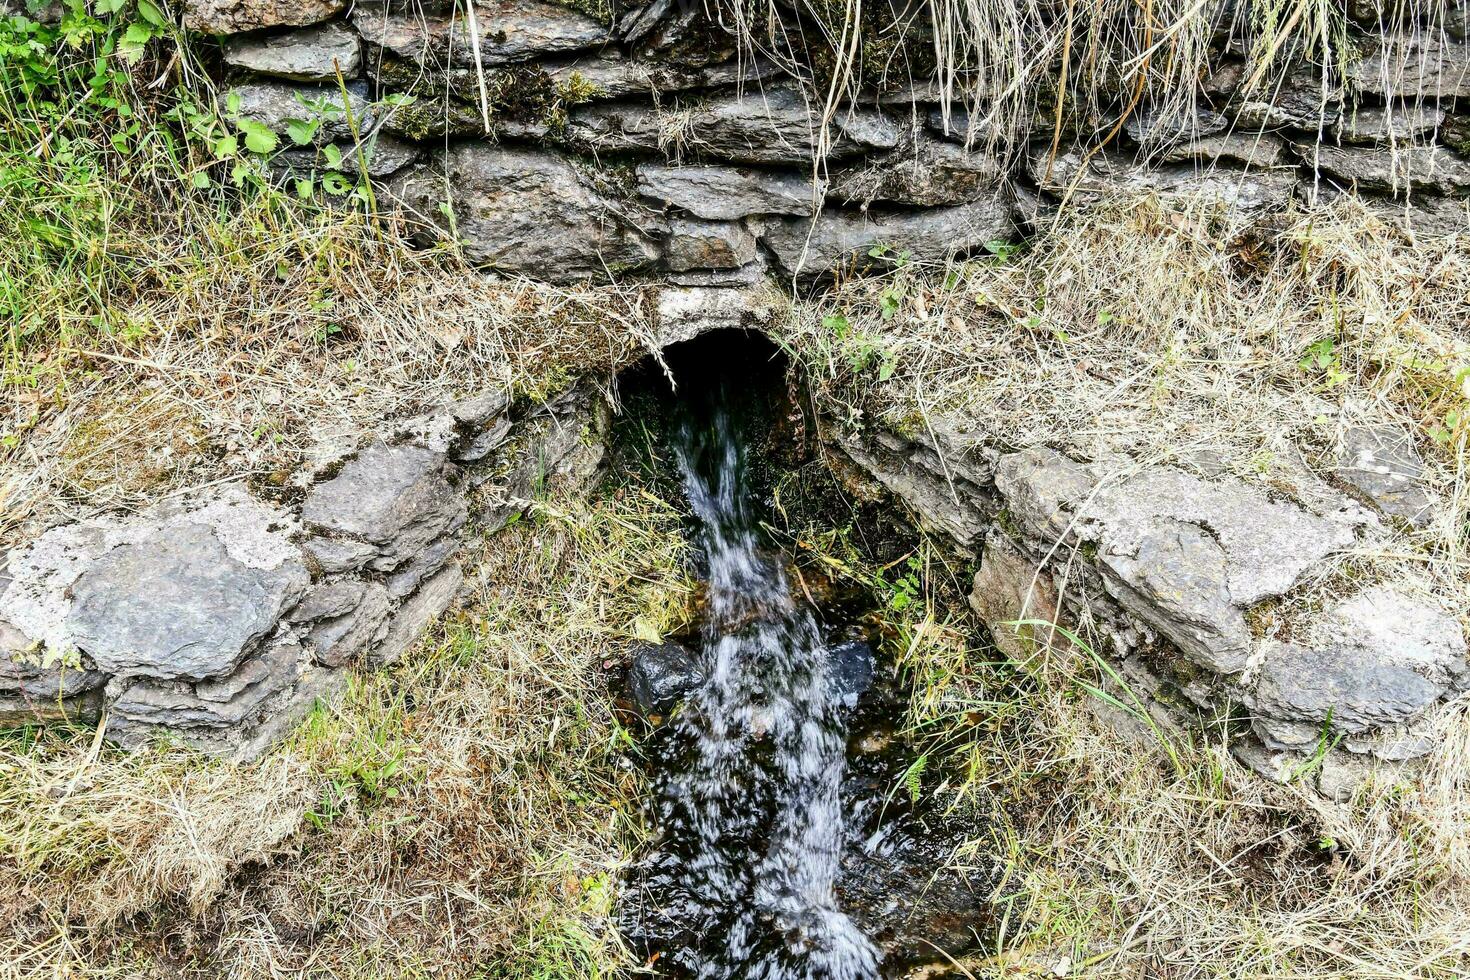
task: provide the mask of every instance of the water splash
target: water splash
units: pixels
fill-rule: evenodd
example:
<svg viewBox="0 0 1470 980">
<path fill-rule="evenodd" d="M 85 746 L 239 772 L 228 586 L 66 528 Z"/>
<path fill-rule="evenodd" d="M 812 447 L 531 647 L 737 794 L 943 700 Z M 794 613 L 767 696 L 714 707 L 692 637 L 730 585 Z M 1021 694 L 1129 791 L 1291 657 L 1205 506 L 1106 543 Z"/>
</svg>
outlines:
<svg viewBox="0 0 1470 980">
<path fill-rule="evenodd" d="M 767 980 L 867 980 L 878 977 L 879 952 L 837 905 L 834 888 L 845 831 L 840 792 L 845 763 L 846 728 L 841 697 L 812 610 L 794 600 L 780 557 L 762 546 L 746 483 L 744 451 L 726 384 L 716 384 L 691 398 L 672 442 L 709 566 L 709 611 L 702 639 L 703 681 L 673 719 L 661 769 L 666 774 L 654 806 L 663 844 L 650 863 L 660 870 L 646 878 L 646 902 L 684 935 L 669 965 L 698 978 L 746 977 Z"/>
</svg>

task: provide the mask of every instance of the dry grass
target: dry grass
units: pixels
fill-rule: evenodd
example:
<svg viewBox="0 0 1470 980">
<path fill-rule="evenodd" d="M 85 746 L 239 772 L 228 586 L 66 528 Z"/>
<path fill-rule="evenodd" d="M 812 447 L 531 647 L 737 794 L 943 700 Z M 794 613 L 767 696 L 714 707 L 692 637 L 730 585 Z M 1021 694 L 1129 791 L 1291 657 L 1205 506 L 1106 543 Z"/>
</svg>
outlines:
<svg viewBox="0 0 1470 980">
<path fill-rule="evenodd" d="M 578 372 L 607 370 L 641 352 L 650 332 L 637 289 L 563 288 L 485 277 L 446 254 L 422 254 L 354 215 L 302 215 L 287 224 L 259 222 L 260 214 L 248 212 L 193 242 L 141 233 L 121 247 L 154 250 L 138 260 L 151 271 L 147 282 L 108 284 L 110 315 L 130 329 L 93 333 L 58 322 L 48 335 L 58 341 L 25 351 L 31 380 L 6 388 L 0 425 L 0 544 L 21 539 L 46 522 L 105 508 L 130 508 L 191 486 L 285 471 L 380 422 L 496 386 L 532 396 L 550 395 Z M 66 296 L 36 299 L 63 317 Z"/>
<path fill-rule="evenodd" d="M 471 571 L 472 595 L 441 632 L 395 670 L 357 677 L 341 704 L 320 710 L 290 741 L 253 766 L 218 765 L 168 747 L 134 756 L 95 746 L 90 733 L 52 732 L 8 741 L 0 775 L 0 977 L 143 975 L 172 966 L 231 976 L 404 976 L 601 977 L 623 960 L 608 922 L 613 878 L 627 845 L 638 839 L 638 779 L 619 759 L 628 740 L 612 717 L 606 679 L 624 641 L 640 630 L 677 628 L 690 616 L 692 597 L 676 515 L 657 500 L 630 494 L 592 504 L 546 502 L 528 519 L 482 545 Z"/>
<path fill-rule="evenodd" d="M 1144 200 L 1064 220 L 1015 254 L 967 263 L 947 271 L 904 266 L 884 276 L 852 281 L 835 294 L 801 305 L 786 338 L 838 415 L 921 435 L 927 427 L 958 431 L 960 444 L 1021 447 L 1044 444 L 1088 458 L 1118 458 L 1229 472 L 1311 502 L 1329 493 L 1340 437 L 1349 424 L 1395 423 L 1411 433 L 1427 464 L 1427 483 L 1438 504 L 1436 521 L 1419 531 L 1389 526 L 1339 563 L 1342 570 L 1418 583 L 1470 620 L 1470 537 L 1470 255 L 1457 240 L 1413 242 L 1351 202 L 1247 229 L 1221 226 L 1205 211 L 1167 208 Z"/>
</svg>

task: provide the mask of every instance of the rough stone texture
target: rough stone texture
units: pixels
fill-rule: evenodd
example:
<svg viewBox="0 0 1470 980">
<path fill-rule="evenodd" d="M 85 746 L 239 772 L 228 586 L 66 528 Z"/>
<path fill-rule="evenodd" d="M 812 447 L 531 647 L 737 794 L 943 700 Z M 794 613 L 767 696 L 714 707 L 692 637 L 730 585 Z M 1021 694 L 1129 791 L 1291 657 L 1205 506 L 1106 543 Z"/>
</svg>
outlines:
<svg viewBox="0 0 1470 980">
<path fill-rule="evenodd" d="M 398 610 L 383 640 L 370 654 L 369 661 L 376 666 L 390 665 L 397 662 L 421 636 L 428 626 L 446 610 L 457 596 L 463 582 L 463 571 L 457 562 L 443 569 L 423 584 L 417 592 L 406 600 Z"/>
<path fill-rule="evenodd" d="M 773 326 L 780 311 L 784 306 L 783 297 L 767 282 L 761 281 L 754 285 L 737 288 L 702 286 L 668 287 L 659 290 L 655 312 L 655 325 L 659 347 L 689 340 L 705 332 L 721 329 L 766 330 Z"/>
<path fill-rule="evenodd" d="M 274 27 L 303 26 L 329 19 L 347 6 L 346 0 L 183 0 L 183 26 L 189 30 L 209 34 L 223 35 Z"/>
<path fill-rule="evenodd" d="M 764 240 L 785 272 L 812 278 L 855 258 L 865 262 L 872 245 L 885 245 L 897 253 L 908 252 L 914 259 L 938 262 L 956 254 L 976 251 L 989 242 L 1010 239 L 1015 229 L 1015 206 L 1009 194 L 997 193 L 957 207 L 858 214 L 828 210 L 819 215 L 814 222 L 797 219 L 774 220 L 766 226 Z"/>
<path fill-rule="evenodd" d="M 645 162 L 637 167 L 638 190 L 647 197 L 665 202 L 701 218 L 717 220 L 731 220 L 759 214 L 811 216 L 814 212 L 816 200 L 812 180 L 794 174 L 728 166 L 672 166 Z"/>
<path fill-rule="evenodd" d="M 1322 77 L 1320 70 L 1308 67 L 1293 71 L 1278 85 L 1248 94 L 1233 107 L 1237 128 L 1247 133 L 1270 129 L 1287 128 L 1311 132 L 1326 131 L 1336 124 L 1341 115 L 1341 105 L 1332 97 L 1336 82 Z"/>
<path fill-rule="evenodd" d="M 1285 141 L 1269 133 L 1246 134 L 1237 132 L 1229 132 L 1171 144 L 1160 153 L 1158 159 L 1166 163 L 1197 161 L 1213 162 L 1224 161 L 1239 164 L 1254 170 L 1261 170 L 1292 165 Z"/>
<path fill-rule="evenodd" d="M 992 534 L 988 538 L 969 598 L 969 604 L 990 632 L 996 646 L 1003 654 L 1019 663 L 1029 662 L 1044 647 L 1053 650 L 1065 650 L 1070 644 L 1064 637 L 1045 627 L 1026 624 L 1027 620 L 1061 625 L 1061 611 L 1054 581 L 1050 573 L 1042 569 L 1002 535 Z"/>
<path fill-rule="evenodd" d="M 45 651 L 9 623 L 0 619 L 0 727 L 57 721 L 95 722 L 101 706 L 102 685 L 106 682 L 106 675 L 77 663 L 70 665 L 63 662 L 48 663 Z"/>
<path fill-rule="evenodd" d="M 432 170 L 412 172 L 391 189 L 419 220 L 444 226 L 440 203 L 453 202 L 456 234 L 464 241 L 465 254 L 474 262 L 506 271 L 526 273 L 555 281 L 573 281 L 647 267 L 659 257 L 653 235 L 661 229 L 657 218 L 640 212 L 635 203 L 615 198 L 561 157 L 545 152 L 469 143 L 453 145 Z"/>
<path fill-rule="evenodd" d="M 784 87 L 755 91 L 703 105 L 690 111 L 682 127 L 679 143 L 697 155 L 742 163 L 809 163 L 813 157 L 821 127 L 820 112 L 793 88 Z M 873 110 L 841 110 L 829 124 L 828 158 L 839 159 L 872 150 L 889 150 L 897 146 L 901 135 L 894 121 Z"/>
<path fill-rule="evenodd" d="M 312 147 L 293 147 L 279 152 L 271 162 L 276 165 L 283 165 L 285 170 L 294 174 L 335 169 L 351 177 L 358 176 L 364 166 L 370 178 L 379 179 L 389 177 L 420 159 L 421 151 L 417 146 L 387 134 L 380 129 L 364 139 L 360 145 L 336 144 L 341 160 L 340 167 L 330 168 L 323 150 Z"/>
<path fill-rule="evenodd" d="M 474 67 L 477 59 L 482 65 L 499 65 L 594 47 L 607 40 L 607 31 L 598 21 L 567 6 L 535 0 L 492 0 L 473 4 L 478 33 L 478 46 L 471 44 L 469 19 L 465 13 L 424 12 L 415 8 L 367 3 L 353 9 L 352 22 L 365 40 L 403 58 L 434 61 L 446 65 Z"/>
<path fill-rule="evenodd" d="M 374 442 L 345 464 L 337 476 L 313 488 L 302 506 L 302 519 L 320 535 L 363 542 L 375 546 L 367 566 L 378 571 L 392 571 L 419 553 L 434 540 L 460 526 L 467 516 L 464 500 L 447 479 L 444 455 L 415 445 L 389 446 Z"/>
<path fill-rule="evenodd" d="M 294 603 L 307 585 L 305 563 L 292 561 L 268 568 L 252 567 L 233 558 L 209 526 L 182 523 L 137 543 L 121 545 L 99 558 L 71 587 L 72 605 L 65 624 L 71 638 L 103 671 L 124 676 L 203 679 L 231 671 L 272 628 L 284 610 Z"/>
<path fill-rule="evenodd" d="M 1386 194 L 1403 194 L 1412 186 L 1416 191 L 1454 195 L 1470 190 L 1470 161 L 1439 146 L 1402 146 L 1393 148 L 1335 147 L 1324 145 L 1298 145 L 1295 150 L 1303 159 L 1316 165 L 1322 173 L 1346 186 Z"/>
<path fill-rule="evenodd" d="M 1183 117 L 1148 109 L 1135 112 L 1124 122 L 1123 132 L 1136 143 L 1147 145 L 1167 144 L 1185 140 L 1194 140 L 1222 133 L 1230 127 L 1230 118 L 1205 106 L 1199 106 L 1191 113 Z"/>
<path fill-rule="evenodd" d="M 633 96 L 657 97 L 665 94 L 693 89 L 750 83 L 773 77 L 777 74 L 776 68 L 767 61 L 747 59 L 719 64 L 694 66 L 655 62 L 625 57 L 614 51 L 586 55 L 544 65 L 548 77 L 554 82 L 588 92 L 590 98 L 623 98 Z"/>
<path fill-rule="evenodd" d="M 1150 166 L 1146 163 L 1115 153 L 1102 153 L 1094 156 L 1083 169 L 1083 156 L 1076 151 L 1060 154 L 1048 167 L 1048 154 L 1042 153 L 1032 157 L 1031 176 L 1042 189 L 1056 195 L 1071 193 L 1072 201 L 1123 194 L 1154 193 L 1165 199 L 1187 199 L 1202 198 L 1216 201 L 1233 211 L 1247 213 L 1270 207 L 1284 205 L 1293 195 L 1297 179 L 1294 170 L 1266 170 L 1248 173 L 1206 169 L 1183 165 Z"/>
<path fill-rule="evenodd" d="M 1314 744 L 1324 725 L 1336 732 L 1360 733 L 1376 727 L 1408 722 L 1436 702 L 1467 674 L 1466 643 L 1458 622 L 1443 612 L 1387 587 L 1374 587 L 1338 604 L 1323 617 L 1312 640 L 1302 644 L 1271 640 L 1264 643 L 1264 657 L 1250 701 L 1257 713 L 1256 728 L 1270 744 L 1299 749 Z"/>
<path fill-rule="evenodd" d="M 756 238 L 745 225 L 737 222 L 712 222 L 673 217 L 669 223 L 669 232 L 666 244 L 665 267 L 673 271 L 687 271 L 701 269 L 730 269 L 739 268 L 753 261 L 756 255 Z"/>
<path fill-rule="evenodd" d="M 259 35 L 238 35 L 227 38 L 222 47 L 224 61 L 232 66 L 294 81 L 325 81 L 335 79 L 339 70 L 343 77 L 350 80 L 357 76 L 362 65 L 358 35 L 342 22 L 332 22 L 284 32 Z"/>
<path fill-rule="evenodd" d="M 1383 513 L 1405 520 L 1416 527 L 1427 524 L 1431 515 L 1432 500 L 1422 481 L 1424 465 L 1415 448 L 1410 434 L 1397 426 L 1377 425 L 1351 427 L 1344 434 L 1336 476 L 1363 494 Z"/>
<path fill-rule="evenodd" d="M 961 204 L 993 191 L 1003 180 L 1004 170 L 997 159 L 979 151 L 971 152 L 959 146 L 920 133 L 906 140 L 904 145 L 887 154 L 867 158 L 862 164 L 842 169 L 833 175 L 827 190 L 828 199 L 863 206 L 876 202 L 898 203 L 926 207 Z"/>
<path fill-rule="evenodd" d="M 294 85 L 281 82 L 263 81 L 235 86 L 226 92 L 222 100 L 230 119 L 244 118 L 254 121 L 283 136 L 287 135 L 288 123 L 295 121 L 318 121 L 314 141 L 318 144 L 352 139 L 354 122 L 359 134 L 372 130 L 374 119 L 365 82 L 349 83 L 345 102 L 339 87 L 324 85 Z"/>
<path fill-rule="evenodd" d="M 1432 99 L 1470 98 L 1470 45 L 1426 35 L 1413 37 L 1397 36 L 1370 41 L 1358 60 L 1348 66 L 1347 79 L 1358 91 L 1386 98 L 1416 99 L 1422 96 Z"/>
<path fill-rule="evenodd" d="M 1438 130 L 1446 118 L 1446 112 L 1438 106 L 1416 101 L 1398 101 L 1385 105 L 1362 105 L 1344 114 L 1341 129 L 1342 142 L 1357 144 L 1387 144 L 1424 137 Z"/>
<path fill-rule="evenodd" d="M 824 666 L 826 687 L 835 701 L 849 709 L 856 707 L 860 698 L 874 682 L 875 656 L 872 646 L 865 641 L 852 641 L 834 645 L 826 650 Z"/>
</svg>

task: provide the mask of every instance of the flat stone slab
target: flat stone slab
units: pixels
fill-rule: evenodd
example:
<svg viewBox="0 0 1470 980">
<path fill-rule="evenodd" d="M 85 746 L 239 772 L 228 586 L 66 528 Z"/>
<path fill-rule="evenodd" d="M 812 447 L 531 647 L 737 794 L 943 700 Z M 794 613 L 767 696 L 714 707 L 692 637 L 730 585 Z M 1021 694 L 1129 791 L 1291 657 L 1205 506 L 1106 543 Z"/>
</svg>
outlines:
<svg viewBox="0 0 1470 980">
<path fill-rule="evenodd" d="M 1393 425 L 1355 426 L 1344 433 L 1336 476 L 1363 494 L 1384 513 L 1404 520 L 1414 526 L 1426 526 L 1432 517 L 1433 501 L 1423 483 L 1424 465 L 1408 432 Z"/>
<path fill-rule="evenodd" d="M 641 163 L 636 170 L 639 191 L 645 196 L 671 205 L 703 219 L 728 220 L 763 214 L 811 216 L 815 211 L 817 200 L 812 179 L 792 172 L 714 165 L 671 166 L 662 164 Z"/>
<path fill-rule="evenodd" d="M 1312 638 L 1304 643 L 1268 641 L 1250 701 L 1259 716 L 1255 725 L 1268 741 L 1300 747 L 1304 733 L 1308 745 L 1323 728 L 1353 734 L 1410 721 L 1467 679 L 1466 642 L 1458 621 L 1441 610 L 1387 586 L 1377 586 L 1335 605 L 1314 625 Z"/>
<path fill-rule="evenodd" d="M 351 28 L 338 21 L 277 33 L 241 35 L 227 38 L 221 48 L 226 64 L 294 81 L 333 81 L 339 72 L 348 80 L 354 79 L 362 69 L 359 37 Z"/>
<path fill-rule="evenodd" d="M 224 35 L 275 27 L 308 25 L 329 19 L 347 6 L 347 0 L 183 0 L 183 25 L 189 30 L 207 34 Z"/>
<path fill-rule="evenodd" d="M 596 20 L 568 6 L 536 0 L 483 0 L 474 4 L 475 23 L 478 28 L 477 46 L 471 44 L 469 19 L 463 11 L 453 14 L 392 4 L 365 3 L 354 9 L 351 21 L 367 42 L 380 46 L 400 57 L 458 67 L 474 67 L 477 59 L 483 65 L 509 64 L 547 55 L 577 51 L 601 45 L 609 39 L 608 29 Z"/>
</svg>

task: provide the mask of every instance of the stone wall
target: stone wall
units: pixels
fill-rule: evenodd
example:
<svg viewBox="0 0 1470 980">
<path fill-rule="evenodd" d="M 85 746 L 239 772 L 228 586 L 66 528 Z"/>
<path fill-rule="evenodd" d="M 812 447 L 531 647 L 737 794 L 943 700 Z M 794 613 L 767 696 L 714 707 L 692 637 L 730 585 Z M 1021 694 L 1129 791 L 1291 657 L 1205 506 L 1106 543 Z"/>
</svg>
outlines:
<svg viewBox="0 0 1470 980">
<path fill-rule="evenodd" d="M 1164 197 L 1203 195 L 1244 213 L 1355 188 L 1388 206 L 1414 188 L 1416 228 L 1433 234 L 1465 229 L 1470 164 L 1470 56 L 1462 2 L 1442 28 L 1395 40 L 1379 37 L 1371 4 L 1353 5 L 1360 58 L 1339 78 L 1302 68 L 1273 89 L 1247 92 L 1244 61 L 1222 27 L 1194 117 L 1182 123 L 1139 107 L 1104 151 L 1088 157 L 1075 139 L 1064 139 L 1052 156 L 1052 119 L 1039 119 L 1005 158 L 988 149 L 988 123 L 941 111 L 938 89 L 922 81 L 875 85 L 834 114 L 824 132 L 809 96 L 768 61 L 743 55 L 700 5 L 661 0 L 614 9 L 545 0 L 502 0 L 457 8 L 442 2 L 311 0 L 185 0 L 186 26 L 222 37 L 225 111 L 269 126 L 288 147 L 274 162 L 282 175 L 365 169 L 378 184 L 378 203 L 413 218 L 425 243 L 451 234 L 478 265 L 558 281 L 653 275 L 692 285 L 747 280 L 766 272 L 812 276 L 881 244 L 936 260 L 1022 234 L 1037 211 L 1118 191 L 1152 191 Z M 1222 25 L 1235 6 L 1218 4 Z"/>
<path fill-rule="evenodd" d="M 1284 781 L 1305 772 L 1327 797 L 1346 799 L 1378 766 L 1411 763 L 1435 747 L 1434 709 L 1470 687 L 1466 636 L 1453 611 L 1399 581 L 1349 581 L 1333 572 L 1332 559 L 1356 545 L 1387 545 L 1388 522 L 1427 523 L 1432 503 L 1420 480 L 1422 465 L 1406 432 L 1383 427 L 1349 430 L 1341 448 L 1335 487 L 1304 474 L 1295 500 L 1220 472 L 1104 457 L 1084 463 L 1043 447 L 1010 452 L 985 443 L 959 425 L 936 418 L 924 436 L 859 435 L 828 425 L 832 447 L 909 504 L 929 528 L 980 560 L 970 601 L 1004 653 L 1022 662 L 1046 650 L 1050 656 L 1083 656 L 1064 634 L 1024 622 L 1059 623 L 1089 638 L 1117 676 L 1103 681 L 1132 712 L 1117 712 L 1112 720 L 1137 728 L 1147 716 L 1164 731 L 1228 733 L 1236 757 L 1270 778 Z M 1281 601 L 1321 578 L 1339 583 L 1304 608 Z"/>
<path fill-rule="evenodd" d="M 0 562 L 0 726 L 41 721 L 94 722 L 105 715 L 107 736 L 126 747 L 139 747 L 162 731 L 210 753 L 251 759 L 298 722 L 315 702 L 340 689 L 352 664 L 379 666 L 396 662 L 459 594 L 464 577 L 457 559 L 467 524 L 489 533 L 529 504 L 534 483 L 562 481 L 589 486 L 601 463 L 605 405 L 584 391 L 574 390 L 546 404 L 514 412 L 504 394 L 491 393 L 365 438 L 352 452 L 294 477 L 294 485 L 254 495 L 236 485 L 161 502 L 141 514 L 91 519 L 54 528 Z"/>
</svg>

